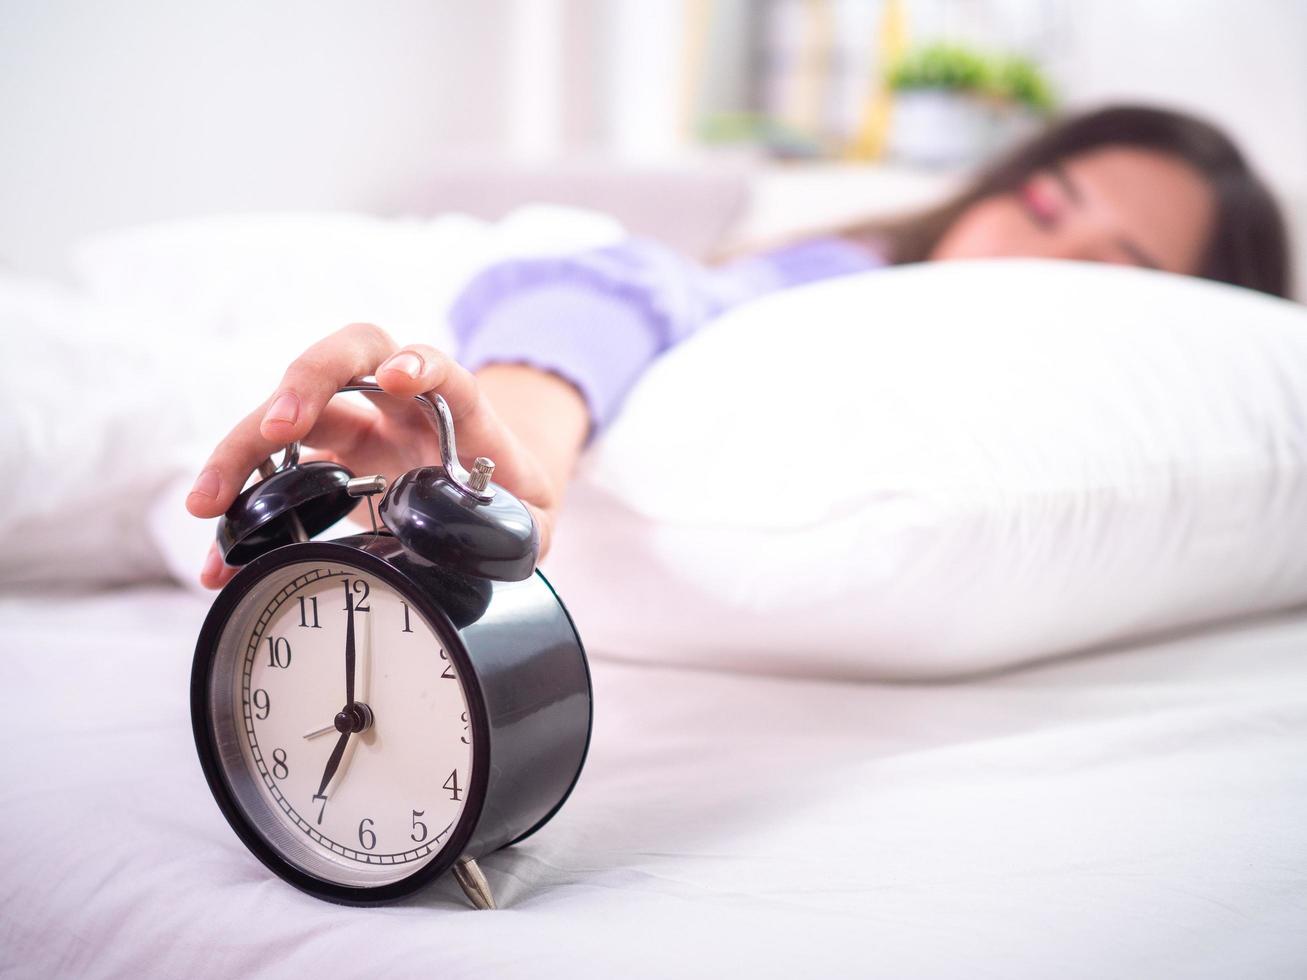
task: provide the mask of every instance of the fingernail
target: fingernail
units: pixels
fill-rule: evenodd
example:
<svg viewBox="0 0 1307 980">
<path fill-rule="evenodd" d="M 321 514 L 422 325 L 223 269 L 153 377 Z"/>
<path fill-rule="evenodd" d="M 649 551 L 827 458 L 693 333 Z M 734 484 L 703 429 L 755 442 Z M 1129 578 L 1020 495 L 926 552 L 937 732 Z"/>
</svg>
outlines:
<svg viewBox="0 0 1307 980">
<path fill-rule="evenodd" d="M 221 570 L 223 563 L 221 558 L 217 550 L 211 548 L 206 557 L 201 572 L 201 580 L 215 577 Z"/>
<path fill-rule="evenodd" d="M 299 398 L 293 392 L 283 392 L 273 402 L 266 413 L 263 422 L 279 422 L 294 423 L 298 417 L 299 405 Z"/>
<path fill-rule="evenodd" d="M 189 495 L 198 494 L 210 498 L 214 498 L 218 495 L 220 488 L 220 478 L 215 469 L 205 469 L 197 478 Z"/>
<path fill-rule="evenodd" d="M 394 355 L 382 364 L 381 370 L 397 370 L 415 379 L 420 376 L 424 368 L 424 362 L 420 355 L 410 351 L 405 351 Z"/>
</svg>

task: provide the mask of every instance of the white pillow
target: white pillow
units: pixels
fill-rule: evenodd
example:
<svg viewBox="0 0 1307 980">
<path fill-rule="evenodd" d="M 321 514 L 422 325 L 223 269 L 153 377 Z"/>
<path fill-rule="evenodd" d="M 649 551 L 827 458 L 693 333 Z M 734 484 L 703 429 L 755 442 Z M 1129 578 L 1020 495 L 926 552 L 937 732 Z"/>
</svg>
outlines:
<svg viewBox="0 0 1307 980">
<path fill-rule="evenodd" d="M 635 389 L 616 423 L 591 454 L 566 507 L 547 568 L 592 652 L 665 663 L 865 678 L 928 678 L 994 669 L 1163 630 L 1307 602 L 1307 311 L 1297 305 L 1236 288 L 1146 271 L 1058 262 L 990 261 L 901 267 L 779 293 L 734 311 L 659 361 Z"/>
</svg>

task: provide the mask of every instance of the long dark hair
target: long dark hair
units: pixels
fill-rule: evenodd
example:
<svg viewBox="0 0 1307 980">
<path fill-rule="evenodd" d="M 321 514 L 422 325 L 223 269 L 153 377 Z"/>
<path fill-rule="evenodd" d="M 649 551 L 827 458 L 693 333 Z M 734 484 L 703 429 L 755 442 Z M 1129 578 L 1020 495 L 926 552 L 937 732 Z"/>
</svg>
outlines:
<svg viewBox="0 0 1307 980">
<path fill-rule="evenodd" d="M 1215 197 L 1215 220 L 1198 275 L 1286 297 L 1290 290 L 1290 256 L 1284 220 L 1277 202 L 1232 141 L 1212 124 L 1187 114 L 1151 107 L 1117 105 L 1060 120 L 982 171 L 965 189 L 942 205 L 898 221 L 864 223 L 839 229 L 848 238 L 877 240 L 895 264 L 926 260 L 942 237 L 964 211 L 984 197 L 1015 191 L 1038 171 L 1095 148 L 1112 145 L 1144 148 L 1172 155 L 1189 164 L 1206 178 Z"/>
</svg>

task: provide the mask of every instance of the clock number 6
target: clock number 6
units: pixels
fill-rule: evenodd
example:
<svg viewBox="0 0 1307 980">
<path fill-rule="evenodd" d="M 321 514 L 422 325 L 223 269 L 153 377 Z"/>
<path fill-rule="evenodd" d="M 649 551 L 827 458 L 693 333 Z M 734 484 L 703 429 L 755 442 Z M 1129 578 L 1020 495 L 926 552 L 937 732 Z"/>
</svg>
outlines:
<svg viewBox="0 0 1307 980">
<path fill-rule="evenodd" d="M 360 823 L 358 835 L 360 844 L 365 850 L 372 850 L 376 845 L 377 841 L 376 834 L 371 828 L 374 822 L 371 818 L 363 818 Z"/>
</svg>

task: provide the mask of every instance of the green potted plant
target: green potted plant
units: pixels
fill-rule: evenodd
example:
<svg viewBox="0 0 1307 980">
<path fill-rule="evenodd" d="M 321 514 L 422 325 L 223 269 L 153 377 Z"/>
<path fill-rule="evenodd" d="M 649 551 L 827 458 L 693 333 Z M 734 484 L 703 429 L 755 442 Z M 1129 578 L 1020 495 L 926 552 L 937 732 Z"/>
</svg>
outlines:
<svg viewBox="0 0 1307 980">
<path fill-rule="evenodd" d="M 911 163 L 946 166 L 975 162 L 1031 127 L 1055 105 L 1051 88 L 1041 70 L 1029 59 L 1009 55 L 993 56 L 961 45 L 938 43 L 913 50 L 890 69 L 886 82 L 895 96 L 889 140 L 890 155 Z"/>
</svg>

